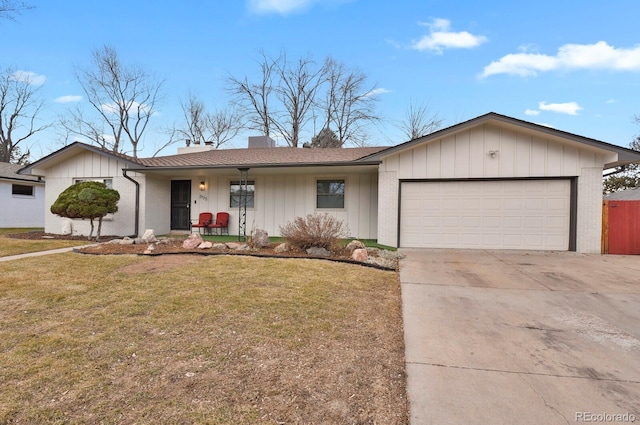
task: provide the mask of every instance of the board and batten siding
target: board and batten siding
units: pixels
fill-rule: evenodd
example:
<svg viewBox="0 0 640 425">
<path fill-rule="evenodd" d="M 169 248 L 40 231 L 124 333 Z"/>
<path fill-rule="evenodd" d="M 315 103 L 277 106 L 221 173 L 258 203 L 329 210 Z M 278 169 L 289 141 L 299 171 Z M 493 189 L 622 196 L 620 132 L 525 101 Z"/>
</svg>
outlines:
<svg viewBox="0 0 640 425">
<path fill-rule="evenodd" d="M 398 233 L 399 180 L 426 179 L 522 178 L 533 177 L 578 177 L 577 251 L 582 252 L 600 252 L 600 232 L 602 173 L 605 158 L 597 149 L 581 145 L 575 142 L 553 139 L 540 133 L 522 132 L 492 124 L 485 123 L 444 137 L 413 146 L 384 158 L 380 166 L 379 199 L 384 200 L 379 206 L 378 229 L 378 243 L 397 247 Z M 495 156 L 490 155 L 490 151 L 496 151 Z"/>
<path fill-rule="evenodd" d="M 265 229 L 270 235 L 278 236 L 280 227 L 298 217 L 304 217 L 309 214 L 326 212 L 340 220 L 349 228 L 349 235 L 356 238 L 373 239 L 377 238 L 377 209 L 378 205 L 377 174 L 321 175 L 253 175 L 249 174 L 249 180 L 255 182 L 255 191 L 254 208 L 247 208 L 247 234 L 256 229 Z M 199 212 L 215 212 L 225 211 L 230 213 L 229 234 L 238 234 L 238 209 L 230 207 L 229 181 L 238 180 L 237 174 L 232 176 L 209 176 L 202 178 L 192 179 L 192 193 L 191 220 L 197 220 Z M 316 181 L 320 179 L 345 179 L 345 209 L 316 209 Z M 200 191 L 198 185 L 201 180 L 205 181 L 205 191 Z"/>
<path fill-rule="evenodd" d="M 118 205 L 119 210 L 109 218 L 103 219 L 101 235 L 117 235 L 124 236 L 133 234 L 135 226 L 134 222 L 135 206 L 135 184 L 123 177 L 122 169 L 127 167 L 127 163 L 117 159 L 96 153 L 87 151 L 47 169 L 45 177 L 46 184 L 45 199 L 45 232 L 60 233 L 63 226 L 63 218 L 51 213 L 50 208 L 61 192 L 74 183 L 74 179 L 98 180 L 110 178 L 113 182 L 113 188 L 119 192 L 120 198 Z M 72 219 L 72 235 L 88 235 L 90 230 L 90 220 Z M 130 177 L 140 182 L 143 191 L 145 175 L 130 172 Z M 97 229 L 97 220 L 95 220 L 94 236 Z"/>
</svg>

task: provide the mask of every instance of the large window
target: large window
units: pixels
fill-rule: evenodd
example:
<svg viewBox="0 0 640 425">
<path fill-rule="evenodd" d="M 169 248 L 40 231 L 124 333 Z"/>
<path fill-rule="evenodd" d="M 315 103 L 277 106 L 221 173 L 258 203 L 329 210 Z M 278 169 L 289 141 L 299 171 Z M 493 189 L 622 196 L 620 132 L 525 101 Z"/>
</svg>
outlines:
<svg viewBox="0 0 640 425">
<path fill-rule="evenodd" d="M 240 204 L 240 201 L 243 189 L 239 181 L 230 181 L 230 208 L 238 208 Z M 247 181 L 246 190 L 246 208 L 254 208 L 255 181 Z"/>
<path fill-rule="evenodd" d="M 344 208 L 345 183 L 344 179 L 336 179 L 332 180 L 317 180 L 317 208 Z"/>
<path fill-rule="evenodd" d="M 16 184 L 12 184 L 12 195 L 33 196 L 34 196 L 34 186 Z"/>
</svg>

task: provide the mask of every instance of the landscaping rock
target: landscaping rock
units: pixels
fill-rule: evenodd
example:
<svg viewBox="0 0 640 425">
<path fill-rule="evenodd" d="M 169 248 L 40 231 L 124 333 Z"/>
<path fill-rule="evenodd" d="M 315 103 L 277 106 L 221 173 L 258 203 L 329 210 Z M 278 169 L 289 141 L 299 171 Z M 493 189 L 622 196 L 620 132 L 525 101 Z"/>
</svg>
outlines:
<svg viewBox="0 0 640 425">
<path fill-rule="evenodd" d="M 223 243 L 216 243 L 211 247 L 214 249 L 222 250 L 226 250 L 227 249 L 227 245 Z"/>
<path fill-rule="evenodd" d="M 134 244 L 134 240 L 128 237 L 126 237 L 121 240 L 120 241 L 120 245 L 132 245 Z"/>
<path fill-rule="evenodd" d="M 270 240 L 267 231 L 262 229 L 258 229 L 254 232 L 252 240 L 254 247 L 258 248 L 262 248 L 269 247 L 270 245 Z"/>
<path fill-rule="evenodd" d="M 366 262 L 368 258 L 368 253 L 367 249 L 361 248 L 357 248 L 359 249 L 354 249 L 352 253 L 352 258 L 356 261 L 362 262 Z"/>
<path fill-rule="evenodd" d="M 349 251 L 353 253 L 355 249 L 364 249 L 365 247 L 365 245 L 361 242 L 357 240 L 353 240 L 346 245 L 346 247 Z"/>
<path fill-rule="evenodd" d="M 152 254 L 155 249 L 155 246 L 152 244 L 147 247 L 147 249 L 142 253 L 147 255 Z"/>
<path fill-rule="evenodd" d="M 311 247 L 306 250 L 307 254 L 314 256 L 321 257 L 327 257 L 332 256 L 330 252 L 324 248 L 316 247 Z"/>
<path fill-rule="evenodd" d="M 245 244 L 239 244 L 235 249 L 235 250 L 240 251 L 250 250 L 251 248 L 248 244 L 244 243 Z"/>
<path fill-rule="evenodd" d="M 146 229 L 141 239 L 146 243 L 153 243 L 157 241 L 157 239 L 154 233 L 153 229 Z"/>
<path fill-rule="evenodd" d="M 61 233 L 63 235 L 71 235 L 72 233 L 72 220 L 68 218 L 63 218 L 62 222 Z"/>
<path fill-rule="evenodd" d="M 198 249 L 211 249 L 213 245 L 213 243 L 209 241 L 203 241 L 198 247 Z"/>
<path fill-rule="evenodd" d="M 198 234 L 197 233 L 193 233 L 189 235 L 189 236 L 183 243 L 183 248 L 188 249 L 196 249 L 203 241 L 202 237 Z"/>
<path fill-rule="evenodd" d="M 228 242 L 225 244 L 228 249 L 230 249 L 234 250 L 238 248 L 241 244 L 234 242 Z"/>
<path fill-rule="evenodd" d="M 287 252 L 290 250 L 290 246 L 286 243 L 281 243 L 274 248 L 274 252 L 278 253 L 282 253 Z"/>
</svg>

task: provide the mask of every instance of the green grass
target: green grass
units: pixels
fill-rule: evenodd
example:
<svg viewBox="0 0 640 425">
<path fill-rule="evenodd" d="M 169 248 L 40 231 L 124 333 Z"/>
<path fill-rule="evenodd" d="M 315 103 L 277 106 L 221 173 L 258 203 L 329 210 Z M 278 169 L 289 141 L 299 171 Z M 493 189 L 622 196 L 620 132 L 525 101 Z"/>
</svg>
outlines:
<svg viewBox="0 0 640 425">
<path fill-rule="evenodd" d="M 70 253 L 0 263 L 0 423 L 142 423 L 263 424 L 284 423 L 407 423 L 403 346 L 399 286 L 396 274 L 352 265 L 305 259 L 266 259 L 232 256 L 205 257 L 181 255 L 154 257 L 120 256 L 93 256 Z"/>
</svg>

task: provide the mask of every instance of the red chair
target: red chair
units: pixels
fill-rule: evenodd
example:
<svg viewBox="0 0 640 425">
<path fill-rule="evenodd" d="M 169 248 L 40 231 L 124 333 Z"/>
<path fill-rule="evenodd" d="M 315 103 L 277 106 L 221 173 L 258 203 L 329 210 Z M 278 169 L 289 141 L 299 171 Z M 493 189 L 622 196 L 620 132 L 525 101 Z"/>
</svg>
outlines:
<svg viewBox="0 0 640 425">
<path fill-rule="evenodd" d="M 218 212 L 216 215 L 216 219 L 214 224 L 209 225 L 209 228 L 216 230 L 216 234 L 223 234 L 226 232 L 227 236 L 229 234 L 228 231 L 229 213 L 225 212 Z"/>
<path fill-rule="evenodd" d="M 209 212 L 204 212 L 199 214 L 198 223 L 191 223 L 191 232 L 193 228 L 198 228 L 199 233 L 202 233 L 202 229 L 205 229 L 205 233 L 211 233 L 211 227 L 213 224 L 213 214 Z"/>
</svg>

